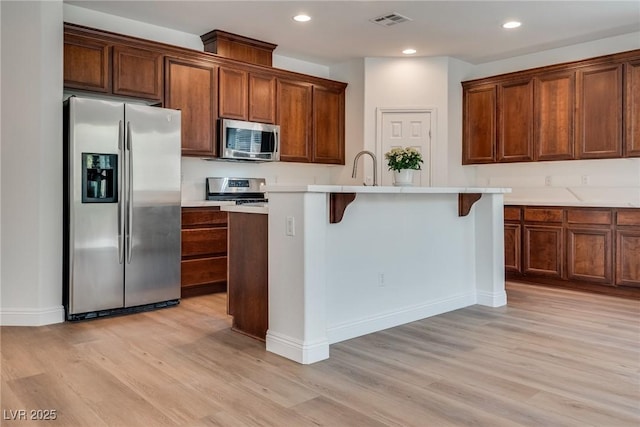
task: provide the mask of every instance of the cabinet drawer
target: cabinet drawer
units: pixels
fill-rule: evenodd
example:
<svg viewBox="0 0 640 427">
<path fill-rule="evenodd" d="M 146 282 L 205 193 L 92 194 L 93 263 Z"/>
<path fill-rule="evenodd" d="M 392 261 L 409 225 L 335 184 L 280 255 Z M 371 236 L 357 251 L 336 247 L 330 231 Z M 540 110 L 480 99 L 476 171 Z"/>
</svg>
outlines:
<svg viewBox="0 0 640 427">
<path fill-rule="evenodd" d="M 526 207 L 524 213 L 524 221 L 545 222 L 562 222 L 563 216 L 563 208 L 532 208 Z"/>
<path fill-rule="evenodd" d="M 617 212 L 617 222 L 616 220 L 617 225 L 621 225 L 625 226 L 628 225 L 640 225 L 640 209 L 619 209 Z"/>
<path fill-rule="evenodd" d="M 227 225 L 227 211 L 220 211 L 218 207 L 207 207 L 205 208 L 182 208 L 182 227 L 188 227 L 207 226 L 214 225 Z"/>
<path fill-rule="evenodd" d="M 595 224 L 608 225 L 612 223 L 612 214 L 611 210 L 595 210 L 591 209 L 587 210 L 583 209 L 571 209 L 567 211 L 567 222 L 571 224 Z"/>
<path fill-rule="evenodd" d="M 507 221 L 520 221 L 521 217 L 521 209 L 520 207 L 516 207 L 506 206 L 504 209 L 504 220 Z"/>
<path fill-rule="evenodd" d="M 212 257 L 208 258 L 181 261 L 181 283 L 183 287 L 188 286 L 217 282 L 224 282 L 227 278 L 227 257 Z"/>
<path fill-rule="evenodd" d="M 227 231 L 226 227 L 219 227 L 217 228 L 187 229 L 182 229 L 182 256 L 184 257 L 214 254 L 222 254 L 227 252 Z"/>
</svg>

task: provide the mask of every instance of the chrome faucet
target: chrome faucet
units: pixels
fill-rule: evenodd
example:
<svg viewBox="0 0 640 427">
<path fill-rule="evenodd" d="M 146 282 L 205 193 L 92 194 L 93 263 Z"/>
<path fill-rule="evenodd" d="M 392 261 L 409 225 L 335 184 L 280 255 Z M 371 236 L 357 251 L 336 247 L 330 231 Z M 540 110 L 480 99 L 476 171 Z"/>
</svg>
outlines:
<svg viewBox="0 0 640 427">
<path fill-rule="evenodd" d="M 353 165 L 352 178 L 356 178 L 357 174 L 357 163 L 360 157 L 364 154 L 368 154 L 372 158 L 373 162 L 373 186 L 377 186 L 377 160 L 375 155 L 373 152 L 366 150 L 361 151 L 355 156 Z M 363 184 L 366 185 L 366 182 Z"/>
</svg>

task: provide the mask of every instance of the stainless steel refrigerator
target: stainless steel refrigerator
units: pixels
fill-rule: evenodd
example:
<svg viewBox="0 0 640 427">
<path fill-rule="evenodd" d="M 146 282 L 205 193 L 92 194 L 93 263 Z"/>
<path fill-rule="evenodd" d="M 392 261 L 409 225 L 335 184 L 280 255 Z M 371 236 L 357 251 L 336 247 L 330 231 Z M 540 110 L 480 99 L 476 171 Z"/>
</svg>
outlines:
<svg viewBox="0 0 640 427">
<path fill-rule="evenodd" d="M 179 111 L 150 106 L 71 96 L 64 105 L 64 259 L 63 297 L 68 321 L 146 310 L 177 304 L 180 296 L 181 217 L 181 117 Z"/>
</svg>

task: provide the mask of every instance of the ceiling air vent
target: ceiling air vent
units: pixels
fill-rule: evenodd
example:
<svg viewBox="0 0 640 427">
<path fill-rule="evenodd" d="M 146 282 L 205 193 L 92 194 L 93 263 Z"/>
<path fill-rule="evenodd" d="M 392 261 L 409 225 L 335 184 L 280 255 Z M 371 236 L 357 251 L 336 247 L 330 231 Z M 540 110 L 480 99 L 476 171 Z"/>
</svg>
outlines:
<svg viewBox="0 0 640 427">
<path fill-rule="evenodd" d="M 388 27 L 405 22 L 412 20 L 405 16 L 399 14 L 395 12 L 387 14 L 383 15 L 370 19 L 370 21 L 376 24 L 383 26 Z"/>
</svg>

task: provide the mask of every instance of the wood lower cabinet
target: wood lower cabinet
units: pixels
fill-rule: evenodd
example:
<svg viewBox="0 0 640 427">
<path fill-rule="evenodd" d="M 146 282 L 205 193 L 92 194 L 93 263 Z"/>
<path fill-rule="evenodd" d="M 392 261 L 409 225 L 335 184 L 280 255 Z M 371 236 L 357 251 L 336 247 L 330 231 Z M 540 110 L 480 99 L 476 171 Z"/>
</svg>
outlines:
<svg viewBox="0 0 640 427">
<path fill-rule="evenodd" d="M 217 149 L 216 124 L 215 119 L 217 115 L 217 102 L 213 95 L 216 91 L 217 85 L 216 73 L 218 67 L 208 62 L 181 58 L 167 57 L 165 61 L 166 74 L 165 85 L 165 107 L 181 110 L 181 116 L 182 156 L 217 156 Z"/>
<path fill-rule="evenodd" d="M 226 292 L 227 276 L 227 213 L 222 211 L 217 207 L 197 207 L 195 208 L 182 208 L 182 232 L 181 297 L 186 297 L 216 292 Z"/>
<path fill-rule="evenodd" d="M 524 251 L 523 270 L 524 274 L 533 275 L 540 275 L 557 278 L 562 278 L 563 272 L 563 231 L 561 226 L 557 226 L 533 225 L 524 223 Z"/>
<path fill-rule="evenodd" d="M 640 209 L 621 209 L 616 212 L 616 285 L 640 288 Z"/>
<path fill-rule="evenodd" d="M 518 207 L 510 207 L 508 206 L 504 208 L 504 239 L 505 261 L 505 270 L 516 273 L 522 273 L 521 255 L 522 241 L 521 209 Z"/>
<path fill-rule="evenodd" d="M 555 286 L 573 288 L 640 299 L 640 209 L 515 206 L 505 206 L 504 214 L 505 224 L 505 275 L 510 279 Z"/>
<path fill-rule="evenodd" d="M 268 327 L 268 215 L 264 214 L 229 212 L 228 269 L 228 311 L 233 317 L 232 329 L 261 340 L 265 340 Z"/>
<path fill-rule="evenodd" d="M 312 98 L 313 85 L 303 82 L 278 79 L 277 84 L 277 112 L 276 121 L 280 126 L 280 157 L 282 161 L 303 162 L 312 162 L 312 111 L 313 107 Z"/>
</svg>

